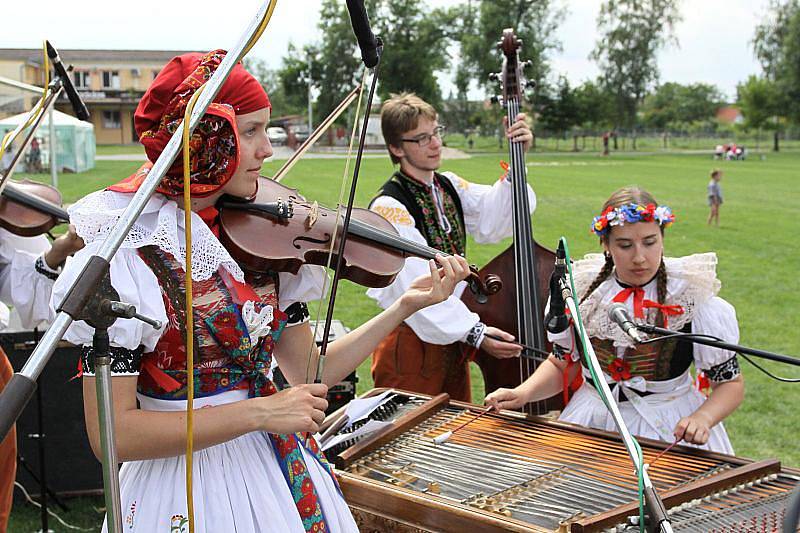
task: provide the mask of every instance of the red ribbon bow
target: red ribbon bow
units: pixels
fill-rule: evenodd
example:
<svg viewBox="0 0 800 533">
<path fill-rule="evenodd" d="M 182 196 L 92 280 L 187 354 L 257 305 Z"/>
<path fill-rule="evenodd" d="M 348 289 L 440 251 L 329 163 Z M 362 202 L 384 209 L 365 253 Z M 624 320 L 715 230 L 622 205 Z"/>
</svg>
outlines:
<svg viewBox="0 0 800 533">
<path fill-rule="evenodd" d="M 613 302 L 623 303 L 627 301 L 630 296 L 633 295 L 634 317 L 638 319 L 644 319 L 644 308 L 656 308 L 662 311 L 665 316 L 673 316 L 685 313 L 683 307 L 679 305 L 671 305 L 661 304 L 644 298 L 644 290 L 640 287 L 630 287 L 622 290 L 613 298 Z"/>
</svg>

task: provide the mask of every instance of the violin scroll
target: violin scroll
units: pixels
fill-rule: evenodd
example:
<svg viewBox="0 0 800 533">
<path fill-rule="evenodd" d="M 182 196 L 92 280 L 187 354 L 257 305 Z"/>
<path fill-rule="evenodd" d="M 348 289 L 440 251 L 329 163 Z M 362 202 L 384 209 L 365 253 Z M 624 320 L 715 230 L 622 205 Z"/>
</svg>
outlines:
<svg viewBox="0 0 800 533">
<path fill-rule="evenodd" d="M 473 294 L 476 302 L 480 304 L 485 304 L 488 300 L 488 296 L 493 295 L 500 291 L 503 285 L 500 277 L 494 274 L 487 274 L 484 279 L 481 279 L 478 269 L 476 265 L 470 265 L 470 276 L 466 279 L 469 289 Z"/>
</svg>

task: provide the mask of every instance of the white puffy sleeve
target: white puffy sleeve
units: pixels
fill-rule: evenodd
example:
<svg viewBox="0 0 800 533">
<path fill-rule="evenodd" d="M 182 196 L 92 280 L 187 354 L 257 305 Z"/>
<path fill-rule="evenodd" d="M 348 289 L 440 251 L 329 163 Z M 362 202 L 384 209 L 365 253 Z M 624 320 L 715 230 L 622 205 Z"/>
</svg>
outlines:
<svg viewBox="0 0 800 533">
<path fill-rule="evenodd" d="M 446 300 L 438 304 L 422 309 L 406 319 L 406 323 L 422 341 L 433 344 L 444 345 L 464 340 L 473 328 L 480 320 L 478 315 L 470 311 L 459 298 L 466 287 L 466 283 L 462 281 L 457 285 L 453 294 Z M 405 260 L 405 265 L 396 278 L 389 286 L 382 288 L 372 288 L 367 291 L 367 295 L 375 300 L 381 308 L 386 309 L 400 297 L 417 277 L 431 274 L 426 259 L 410 257 Z M 375 200 L 370 208 L 391 222 L 402 237 L 427 246 L 426 240 L 416 228 L 414 219 L 404 206 L 396 200 L 387 196 L 381 196 Z"/>
<path fill-rule="evenodd" d="M 20 237 L 0 228 L 0 301 L 14 307 L 20 317 L 23 327 L 31 328 L 48 319 L 50 315 L 50 296 L 54 280 L 58 275 L 57 271 L 49 268 L 43 258 L 43 254 L 51 248 L 48 239 L 43 235 L 36 237 Z M 6 326 L 8 322 L 7 311 L 2 326 Z"/>
<path fill-rule="evenodd" d="M 734 307 L 720 297 L 713 297 L 697 308 L 692 319 L 692 333 L 713 335 L 728 343 L 739 343 L 739 329 Z M 699 369 L 704 371 L 712 382 L 721 382 L 733 380 L 740 372 L 735 353 L 731 351 L 694 343 L 693 350 L 695 366 Z"/>
<path fill-rule="evenodd" d="M 146 353 L 154 351 L 156 344 L 167 324 L 167 317 L 159 284 L 155 275 L 133 248 L 121 248 L 112 259 L 110 265 L 110 278 L 112 286 L 117 290 L 121 301 L 134 305 L 139 313 L 162 322 L 162 328 L 158 330 L 136 319 L 117 319 L 108 330 L 111 347 L 132 351 L 142 351 Z M 76 279 L 91 256 L 96 254 L 103 242 L 98 240 L 89 244 L 68 260 L 63 271 L 53 287 L 52 302 L 54 309 L 58 307 L 72 283 Z M 64 340 L 79 346 L 91 345 L 94 331 L 85 321 L 74 321 L 64 336 Z M 129 374 L 136 372 L 125 372 Z"/>
<path fill-rule="evenodd" d="M 491 185 L 476 184 L 467 181 L 453 173 L 447 172 L 442 175 L 450 180 L 459 195 L 464 215 L 466 230 L 474 238 L 477 243 L 494 243 L 512 235 L 513 231 L 512 206 L 512 187 L 510 182 L 503 177 Z M 527 184 L 530 212 L 534 212 L 536 205 L 536 197 L 532 188 Z"/>
<path fill-rule="evenodd" d="M 328 275 L 324 267 L 316 265 L 303 265 L 296 274 L 285 272 L 279 273 L 279 308 L 288 314 L 288 328 L 306 322 L 309 318 L 309 314 L 307 302 L 321 299 Z"/>
</svg>

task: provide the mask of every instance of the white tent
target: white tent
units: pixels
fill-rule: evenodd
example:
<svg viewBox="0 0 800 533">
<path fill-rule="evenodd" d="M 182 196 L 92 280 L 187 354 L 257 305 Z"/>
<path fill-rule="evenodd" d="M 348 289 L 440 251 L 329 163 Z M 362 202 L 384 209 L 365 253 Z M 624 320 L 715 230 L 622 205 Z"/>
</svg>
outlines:
<svg viewBox="0 0 800 533">
<path fill-rule="evenodd" d="M 72 172 L 82 172 L 94 168 L 96 145 L 93 124 L 78 120 L 78 119 L 70 115 L 53 110 L 57 143 L 56 162 L 59 170 L 65 169 Z M 49 120 L 50 114 L 48 113 L 43 120 L 35 135 L 39 143 L 41 151 L 41 164 L 45 167 L 49 166 Z M 0 137 L 26 120 L 28 113 L 23 113 L 0 120 Z M 18 139 L 18 143 L 24 135 L 24 131 Z"/>
</svg>

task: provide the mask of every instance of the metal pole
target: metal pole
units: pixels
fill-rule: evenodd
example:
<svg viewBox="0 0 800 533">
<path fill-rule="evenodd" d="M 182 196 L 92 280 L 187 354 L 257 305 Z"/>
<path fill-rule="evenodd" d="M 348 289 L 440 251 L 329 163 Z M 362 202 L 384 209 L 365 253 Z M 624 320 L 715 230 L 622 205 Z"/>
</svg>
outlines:
<svg viewBox="0 0 800 533">
<path fill-rule="evenodd" d="M 105 350 L 96 352 L 94 357 L 97 404 L 100 433 L 100 444 L 102 452 L 102 465 L 105 501 L 107 512 L 107 529 L 116 533 L 122 533 L 122 517 L 117 455 L 114 439 L 114 418 L 112 400 L 112 384 L 110 368 L 110 354 L 107 348 L 108 344 L 108 334 L 106 329 L 96 329 L 94 338 L 98 339 L 104 336 Z M 102 340 L 94 345 L 103 344 Z"/>
<path fill-rule="evenodd" d="M 51 179 L 51 183 L 53 187 L 58 188 L 57 152 L 57 145 L 55 123 L 55 115 L 54 108 L 51 106 L 49 113 L 49 160 Z"/>
<path fill-rule="evenodd" d="M 310 136 L 313 130 L 312 111 L 312 79 L 311 72 L 312 66 L 311 57 L 310 53 L 307 58 L 307 65 L 308 71 L 307 75 L 308 95 L 308 135 Z"/>
</svg>

